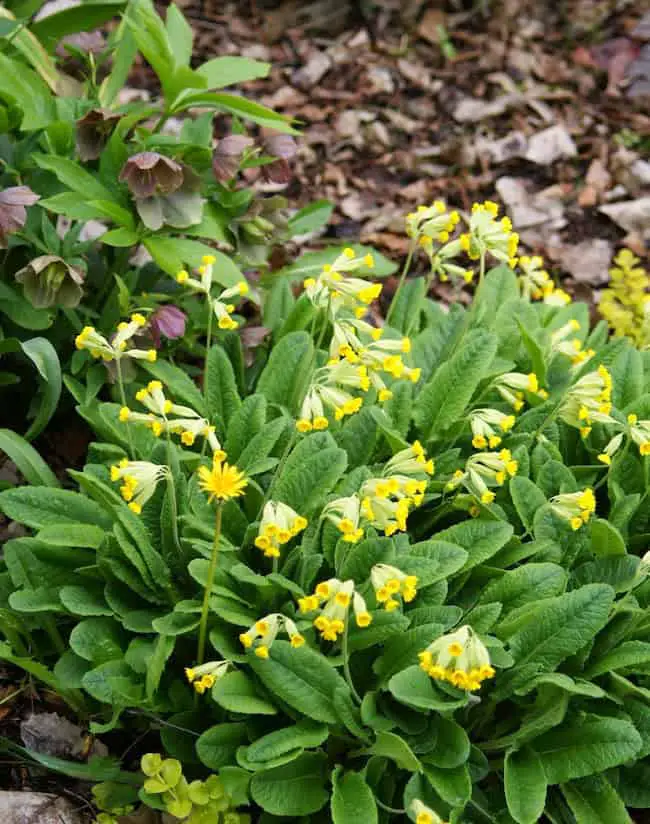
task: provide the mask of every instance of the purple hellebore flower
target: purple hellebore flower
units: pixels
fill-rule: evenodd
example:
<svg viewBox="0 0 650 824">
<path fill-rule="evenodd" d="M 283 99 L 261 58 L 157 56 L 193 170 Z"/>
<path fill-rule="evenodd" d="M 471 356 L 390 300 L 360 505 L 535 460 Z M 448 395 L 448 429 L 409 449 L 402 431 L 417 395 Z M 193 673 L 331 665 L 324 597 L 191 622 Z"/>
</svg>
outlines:
<svg viewBox="0 0 650 824">
<path fill-rule="evenodd" d="M 237 174 L 243 154 L 249 148 L 253 145 L 254 141 L 250 138 L 243 135 L 230 135 L 218 141 L 213 155 L 212 164 L 213 172 L 216 179 L 221 183 L 225 183 L 229 181 Z"/>
<path fill-rule="evenodd" d="M 122 115 L 102 109 L 92 109 L 77 122 L 76 137 L 77 148 L 81 160 L 85 161 L 97 159 L 100 155 L 115 127 Z"/>
<path fill-rule="evenodd" d="M 38 201 L 40 196 L 35 193 L 27 186 L 17 186 L 0 191 L 0 249 L 8 248 L 8 235 L 22 229 L 26 221 L 26 207 L 32 205 Z"/>
<path fill-rule="evenodd" d="M 150 317 L 149 322 L 149 329 L 156 348 L 160 348 L 161 336 L 169 339 L 176 339 L 182 337 L 185 332 L 187 317 L 185 313 L 177 307 L 171 304 L 158 307 Z"/>
<path fill-rule="evenodd" d="M 148 198 L 156 194 L 169 194 L 180 188 L 184 181 L 183 166 L 174 160 L 156 152 L 145 151 L 132 156 L 127 160 L 120 173 L 119 180 L 126 182 L 133 195 L 138 199 Z"/>
</svg>

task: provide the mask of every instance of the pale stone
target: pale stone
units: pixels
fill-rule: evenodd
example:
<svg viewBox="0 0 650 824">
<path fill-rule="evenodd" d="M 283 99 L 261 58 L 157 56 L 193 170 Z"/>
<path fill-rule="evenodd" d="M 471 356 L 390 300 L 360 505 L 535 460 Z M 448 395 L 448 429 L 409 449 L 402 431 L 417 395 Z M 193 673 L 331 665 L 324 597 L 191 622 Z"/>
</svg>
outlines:
<svg viewBox="0 0 650 824">
<path fill-rule="evenodd" d="M 84 819 L 70 802 L 54 795 L 24 791 L 22 792 L 0 791 L 0 821 L 4 824 L 84 824 Z"/>
</svg>

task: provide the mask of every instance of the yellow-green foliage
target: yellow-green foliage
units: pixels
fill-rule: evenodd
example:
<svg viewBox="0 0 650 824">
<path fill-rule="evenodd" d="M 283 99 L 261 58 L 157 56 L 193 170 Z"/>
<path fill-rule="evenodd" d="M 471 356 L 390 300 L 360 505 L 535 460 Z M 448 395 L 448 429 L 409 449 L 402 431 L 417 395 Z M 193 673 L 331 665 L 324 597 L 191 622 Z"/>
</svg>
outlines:
<svg viewBox="0 0 650 824">
<path fill-rule="evenodd" d="M 616 336 L 627 336 L 640 346 L 646 346 L 650 341 L 650 330 L 649 317 L 650 309 L 648 288 L 650 284 L 650 279 L 644 269 L 638 265 L 640 261 L 629 249 L 622 249 L 614 260 L 615 265 L 610 270 L 610 287 L 603 291 L 599 306 L 600 313 L 607 321 Z"/>
</svg>

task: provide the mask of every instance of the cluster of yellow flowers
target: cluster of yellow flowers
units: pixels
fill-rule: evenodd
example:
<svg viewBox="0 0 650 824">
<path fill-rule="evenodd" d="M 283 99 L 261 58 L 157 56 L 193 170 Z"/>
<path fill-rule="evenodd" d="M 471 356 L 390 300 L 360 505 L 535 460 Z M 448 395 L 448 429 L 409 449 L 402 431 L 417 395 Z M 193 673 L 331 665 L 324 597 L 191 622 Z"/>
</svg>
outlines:
<svg viewBox="0 0 650 824">
<path fill-rule="evenodd" d="M 526 398 L 526 393 L 536 395 L 544 399 L 548 398 L 547 391 L 539 387 L 538 376 L 534 373 L 525 374 L 516 372 L 510 372 L 499 375 L 492 383 L 490 387 L 497 391 L 504 401 L 505 401 L 517 412 L 522 411 Z"/>
<path fill-rule="evenodd" d="M 110 467 L 110 477 L 113 482 L 121 482 L 120 493 L 123 499 L 128 503 L 128 507 L 136 514 L 140 514 L 144 505 L 153 495 L 160 480 L 168 475 L 168 468 L 145 461 L 130 461 L 125 458 L 116 465 Z"/>
<path fill-rule="evenodd" d="M 254 542 L 256 547 L 262 550 L 265 556 L 273 558 L 280 557 L 280 548 L 307 527 L 307 519 L 299 515 L 289 506 L 281 502 L 274 502 L 270 501 L 265 504 L 258 534 Z"/>
<path fill-rule="evenodd" d="M 599 311 L 617 336 L 628 336 L 638 345 L 645 348 L 650 342 L 650 279 L 644 269 L 638 265 L 640 261 L 629 249 L 622 249 L 614 260 L 615 265 L 610 270 L 610 286 L 602 292 L 599 304 Z"/>
<path fill-rule="evenodd" d="M 571 527 L 574 531 L 580 529 L 583 525 L 587 523 L 595 511 L 596 507 L 596 502 L 594 494 L 590 488 L 587 488 L 582 491 L 573 493 L 564 493 L 551 498 L 550 503 L 556 513 L 569 521 Z"/>
<path fill-rule="evenodd" d="M 485 646 L 469 626 L 465 625 L 452 633 L 444 635 L 434 641 L 423 651 L 419 655 L 420 667 L 433 679 L 447 682 L 461 689 L 472 691 L 478 690 L 484 680 L 494 677 L 495 671 L 491 664 L 489 653 Z"/>
<path fill-rule="evenodd" d="M 326 264 L 318 278 L 309 278 L 304 281 L 305 293 L 315 307 L 324 311 L 333 328 L 328 363 L 315 371 L 302 403 L 296 426 L 301 434 L 329 427 L 327 412 L 332 411 L 336 420 L 359 411 L 363 403 L 363 397 L 351 393 L 356 390 L 366 394 L 372 388 L 376 389 L 380 402 L 388 400 L 392 394 L 381 375 L 382 371 L 396 379 L 405 378 L 417 383 L 421 371 L 406 365 L 400 355 L 410 352 L 411 344 L 408 338 L 381 340 L 383 331 L 362 320 L 369 306 L 381 293 L 382 286 L 350 275 L 362 267 L 372 268 L 374 262 L 371 255 L 357 256 L 353 249 L 347 248 L 330 264 Z"/>
<path fill-rule="evenodd" d="M 193 687 L 198 694 L 202 694 L 213 687 L 217 680 L 226 674 L 231 665 L 230 661 L 212 661 L 193 668 L 185 668 L 185 674 L 188 681 Z"/>
<path fill-rule="evenodd" d="M 585 375 L 576 382 L 567 392 L 558 413 L 559 418 L 571 426 L 579 429 L 581 435 L 584 439 L 590 434 L 593 422 L 610 423 L 616 423 L 615 419 L 610 416 L 612 405 L 611 401 L 612 381 L 611 375 L 605 366 L 601 364 L 598 369 Z"/>
<path fill-rule="evenodd" d="M 598 456 L 598 460 L 607 465 L 610 465 L 614 456 L 618 451 L 622 444 L 626 434 L 638 446 L 640 455 L 644 457 L 650 455 L 650 420 L 639 420 L 637 414 L 631 412 L 627 417 L 627 426 L 620 432 L 611 439 L 602 452 Z"/>
<path fill-rule="evenodd" d="M 219 328 L 224 330 L 237 329 L 238 323 L 231 317 L 237 307 L 230 301 L 234 298 L 238 298 L 248 294 L 249 288 L 246 281 L 241 281 L 229 288 L 222 290 L 218 298 L 212 298 L 211 291 L 214 280 L 213 269 L 217 259 L 212 255 L 207 255 L 202 258 L 202 265 L 198 267 L 197 272 L 201 279 L 193 278 L 185 269 L 176 274 L 176 281 L 181 285 L 188 287 L 192 292 L 205 295 L 211 306 L 218 323 Z"/>
<path fill-rule="evenodd" d="M 387 611 L 393 611 L 399 607 L 400 603 L 397 599 L 397 595 L 406 603 L 413 601 L 417 594 L 418 577 L 414 575 L 407 575 L 392 565 L 378 564 L 371 569 L 371 582 L 377 601 Z"/>
<path fill-rule="evenodd" d="M 522 297 L 529 299 L 542 300 L 545 304 L 558 307 L 564 306 L 572 301 L 570 295 L 560 288 L 555 286 L 548 273 L 543 267 L 544 262 L 541 256 L 529 256 L 521 255 L 517 261 L 521 272 L 519 279 Z"/>
<path fill-rule="evenodd" d="M 484 504 L 491 504 L 495 498 L 495 493 L 488 485 L 503 486 L 508 478 L 514 477 L 518 470 L 518 462 L 512 458 L 511 450 L 503 449 L 498 452 L 481 452 L 473 454 L 467 459 L 464 470 L 458 469 L 446 485 L 446 491 L 454 491 L 461 484 L 473 495 Z"/>
<path fill-rule="evenodd" d="M 345 630 L 350 607 L 353 609 L 357 626 L 366 627 L 370 625 L 372 617 L 368 611 L 365 600 L 356 590 L 353 579 L 343 581 L 333 578 L 318 584 L 313 594 L 299 599 L 298 603 L 300 612 L 304 614 L 318 610 L 320 614 L 313 620 L 313 624 L 324 640 L 335 641 Z"/>
<path fill-rule="evenodd" d="M 478 260 L 488 252 L 500 262 L 508 263 L 513 269 L 517 262 L 516 258 L 519 240 L 518 234 L 512 231 L 512 223 L 508 217 L 503 217 L 498 221 L 499 205 L 491 201 L 487 200 L 482 203 L 473 203 L 468 232 L 461 234 L 458 241 L 460 248 L 467 253 L 471 260 Z"/>
<path fill-rule="evenodd" d="M 363 483 L 359 493 L 330 501 L 323 509 L 321 517 L 331 520 L 343 535 L 343 541 L 357 543 L 364 536 L 364 530 L 360 523 L 364 518 L 374 527 L 389 536 L 398 531 L 405 531 L 407 518 L 411 508 L 421 506 L 427 485 L 427 477 L 433 474 L 435 469 L 433 461 L 428 459 L 420 442 L 415 443 L 395 454 L 385 465 L 381 476 L 368 479 Z"/>
<path fill-rule="evenodd" d="M 552 353 L 558 353 L 566 356 L 570 358 L 574 370 L 580 367 L 595 355 L 595 351 L 591 348 L 585 349 L 580 339 L 574 336 L 576 332 L 580 331 L 581 327 L 580 323 L 573 318 L 551 334 L 551 349 Z"/>
<path fill-rule="evenodd" d="M 501 435 L 510 431 L 516 422 L 515 416 L 506 414 L 498 410 L 486 408 L 472 410 L 470 417 L 470 427 L 473 435 L 472 442 L 474 448 L 483 450 L 487 448 L 494 449 L 500 445 L 502 440 Z"/>
<path fill-rule="evenodd" d="M 116 333 L 109 340 L 99 333 L 91 326 L 85 326 L 75 339 L 75 345 L 78 350 L 87 350 L 93 358 L 109 362 L 114 360 L 118 361 L 124 357 L 155 362 L 157 357 L 155 349 L 146 350 L 135 348 L 129 348 L 132 339 L 146 324 L 146 319 L 142 314 L 136 313 L 130 316 L 129 322 L 122 322 L 118 324 Z"/>
<path fill-rule="evenodd" d="M 135 394 L 136 399 L 149 411 L 145 414 L 132 411 L 128 406 L 124 406 L 120 409 L 119 420 L 124 423 L 140 423 L 149 428 L 156 437 L 166 432 L 180 435 L 181 442 L 187 446 L 192 446 L 197 436 L 205 437 L 214 453 L 219 453 L 224 456 L 221 450 L 221 446 L 215 434 L 215 428 L 192 408 L 175 404 L 165 396 L 161 381 L 153 380 Z M 169 415 L 177 416 L 170 420 Z"/>
<path fill-rule="evenodd" d="M 294 621 L 279 613 L 273 613 L 259 620 L 245 632 L 239 635 L 239 639 L 245 649 L 252 649 L 256 656 L 263 659 L 269 659 L 269 651 L 279 632 L 284 631 L 288 635 L 292 648 L 298 648 L 305 643 L 304 637 L 300 634 Z"/>
</svg>

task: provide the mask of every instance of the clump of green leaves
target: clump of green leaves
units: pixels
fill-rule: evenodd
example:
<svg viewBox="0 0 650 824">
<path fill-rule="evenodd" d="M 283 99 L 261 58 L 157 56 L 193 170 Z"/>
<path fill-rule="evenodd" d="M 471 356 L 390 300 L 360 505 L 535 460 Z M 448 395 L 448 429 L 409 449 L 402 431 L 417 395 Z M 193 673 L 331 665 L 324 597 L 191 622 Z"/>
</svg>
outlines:
<svg viewBox="0 0 650 824">
<path fill-rule="evenodd" d="M 179 244 L 177 281 L 190 294 L 207 334 L 199 353 L 179 364 L 134 354 L 140 312 L 118 325 L 84 329 L 77 339 L 81 359 L 99 369 L 114 368 L 120 403 L 99 399 L 91 387 L 73 382 L 79 413 L 97 433 L 83 470 L 69 473 L 78 490 L 65 489 L 29 454 L 35 484 L 0 492 L 0 510 L 32 532 L 6 542 L 0 581 L 0 656 L 54 687 L 72 707 L 104 718 L 103 732 L 134 725 L 132 711 L 161 719 L 160 756 L 145 756 L 144 802 L 187 818 L 227 799 L 258 821 L 365 822 L 564 822 L 631 821 L 627 808 L 648 808 L 649 703 L 648 459 L 650 451 L 650 361 L 625 338 L 609 339 L 605 322 L 590 330 L 588 308 L 554 287 L 538 258 L 517 258 L 517 236 L 488 201 L 463 216 L 436 202 L 407 217 L 411 261 L 421 248 L 431 265 L 428 278 L 403 278 L 383 323 L 374 324 L 367 308 L 381 295 L 382 262 L 359 247 L 319 253 L 260 288 L 261 313 L 270 335 L 248 358 L 239 335 L 236 302 L 247 290 L 215 283 L 218 261 L 208 254 L 195 272 Z M 479 281 L 471 308 L 443 307 L 426 297 L 429 280 L 445 276 L 458 287 L 475 277 Z M 287 283 L 299 272 L 307 277 L 298 298 Z M 130 382 L 121 374 L 122 362 L 133 361 Z"/>
</svg>

